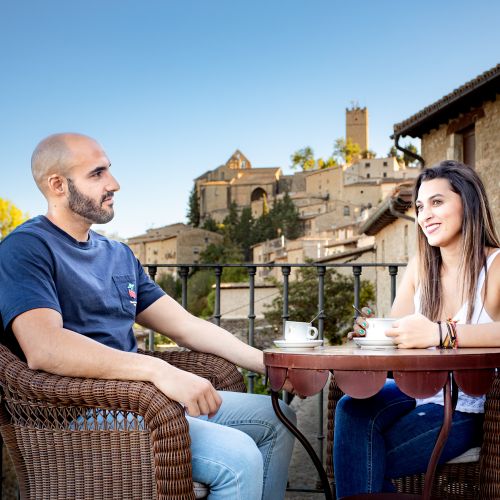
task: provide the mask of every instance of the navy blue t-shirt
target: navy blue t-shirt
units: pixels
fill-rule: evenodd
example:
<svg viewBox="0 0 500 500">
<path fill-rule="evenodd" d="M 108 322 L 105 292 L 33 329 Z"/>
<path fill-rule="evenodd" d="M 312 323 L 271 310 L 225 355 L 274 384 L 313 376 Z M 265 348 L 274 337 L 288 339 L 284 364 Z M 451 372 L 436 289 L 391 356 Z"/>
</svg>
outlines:
<svg viewBox="0 0 500 500">
<path fill-rule="evenodd" d="M 136 351 L 137 346 L 132 327 L 138 314 L 165 294 L 145 273 L 141 265 L 127 246 L 90 231 L 88 242 L 79 242 L 51 222 L 45 216 L 38 216 L 21 225 L 0 243 L 0 312 L 3 329 L 1 342 L 6 344 L 19 354 L 17 343 L 11 330 L 11 322 L 20 314 L 36 308 L 51 308 L 61 313 L 64 327 L 79 333 L 111 347 L 126 351 Z"/>
</svg>

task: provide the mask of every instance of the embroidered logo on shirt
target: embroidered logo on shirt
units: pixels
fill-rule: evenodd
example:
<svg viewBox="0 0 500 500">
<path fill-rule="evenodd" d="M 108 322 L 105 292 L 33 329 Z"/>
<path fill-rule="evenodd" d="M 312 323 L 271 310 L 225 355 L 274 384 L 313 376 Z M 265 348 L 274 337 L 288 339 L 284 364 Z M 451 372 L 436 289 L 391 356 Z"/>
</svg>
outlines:
<svg viewBox="0 0 500 500">
<path fill-rule="evenodd" d="M 135 288 L 135 284 L 131 283 L 129 283 L 127 289 L 128 287 L 128 294 L 131 299 L 133 299 L 134 300 L 130 300 L 130 303 L 135 306 L 137 305 L 137 295 L 134 289 Z"/>
</svg>

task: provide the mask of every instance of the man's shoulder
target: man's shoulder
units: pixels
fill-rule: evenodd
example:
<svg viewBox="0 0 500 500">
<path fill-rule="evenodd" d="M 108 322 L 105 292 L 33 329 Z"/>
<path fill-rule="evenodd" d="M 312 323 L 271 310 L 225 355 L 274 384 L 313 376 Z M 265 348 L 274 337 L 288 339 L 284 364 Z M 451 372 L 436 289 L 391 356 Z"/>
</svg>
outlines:
<svg viewBox="0 0 500 500">
<path fill-rule="evenodd" d="M 38 217 L 32 218 L 20 225 L 5 237 L 0 243 L 0 249 L 4 249 L 4 250 L 13 246 L 20 246 L 25 245 L 28 241 L 36 244 L 37 241 L 42 242 L 44 241 L 43 234 L 44 233 L 43 222 L 40 216 Z"/>
</svg>

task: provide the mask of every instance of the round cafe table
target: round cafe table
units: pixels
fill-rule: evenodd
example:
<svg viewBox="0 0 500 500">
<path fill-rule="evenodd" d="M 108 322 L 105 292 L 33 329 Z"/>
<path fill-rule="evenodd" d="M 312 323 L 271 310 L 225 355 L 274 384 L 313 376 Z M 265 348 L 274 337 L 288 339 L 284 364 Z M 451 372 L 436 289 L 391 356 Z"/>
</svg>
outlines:
<svg viewBox="0 0 500 500">
<path fill-rule="evenodd" d="M 478 396 L 487 393 L 495 376 L 495 371 L 500 365 L 500 348 L 422 349 L 362 349 L 349 345 L 340 347 L 321 347 L 313 349 L 268 349 L 264 351 L 264 360 L 271 389 L 273 407 L 278 417 L 305 447 L 319 474 L 327 500 L 333 498 L 326 473 L 312 446 L 297 428 L 281 412 L 278 402 L 278 393 L 288 378 L 298 395 L 310 396 L 320 392 L 326 383 L 330 372 L 334 373 L 337 384 L 344 393 L 356 398 L 367 398 L 376 394 L 383 386 L 390 370 L 398 387 L 407 395 L 414 398 L 424 398 L 432 396 L 444 389 L 444 411 L 443 424 L 428 464 L 422 496 L 396 493 L 387 493 L 356 495 L 350 499 L 412 499 L 421 498 L 426 500 L 431 498 L 432 485 L 437 464 L 450 430 L 454 405 L 459 387 L 467 395 Z"/>
</svg>

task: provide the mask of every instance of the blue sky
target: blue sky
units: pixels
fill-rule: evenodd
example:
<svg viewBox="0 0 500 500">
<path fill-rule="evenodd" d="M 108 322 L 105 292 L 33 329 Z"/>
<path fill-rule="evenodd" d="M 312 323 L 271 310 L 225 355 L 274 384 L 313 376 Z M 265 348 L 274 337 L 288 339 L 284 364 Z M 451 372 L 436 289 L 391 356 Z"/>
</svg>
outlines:
<svg viewBox="0 0 500 500">
<path fill-rule="evenodd" d="M 33 147 L 46 135 L 61 131 L 78 131 L 95 137 L 107 151 L 122 189 L 115 198 L 116 218 L 103 229 L 126 238 L 144 232 L 147 228 L 185 220 L 188 196 L 195 177 L 225 162 L 238 147 L 256 167 L 279 166 L 288 174 L 291 153 L 309 144 L 319 157 L 331 154 L 334 140 L 345 133 L 345 110 L 353 101 L 369 108 L 370 148 L 382 156 L 390 150 L 392 126 L 500 62 L 500 2 L 479 0 L 474 3 L 462 0 L 405 2 L 388 0 L 315 1 L 163 0 L 72 0 L 0 0 L 0 197 L 7 198 L 32 216 L 45 212 L 45 202 L 31 178 L 29 163 Z"/>
</svg>

